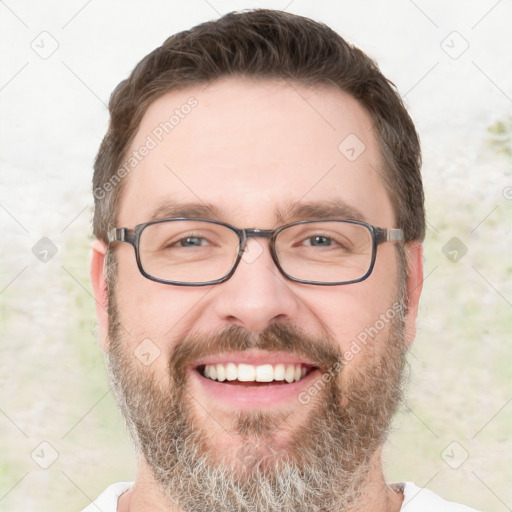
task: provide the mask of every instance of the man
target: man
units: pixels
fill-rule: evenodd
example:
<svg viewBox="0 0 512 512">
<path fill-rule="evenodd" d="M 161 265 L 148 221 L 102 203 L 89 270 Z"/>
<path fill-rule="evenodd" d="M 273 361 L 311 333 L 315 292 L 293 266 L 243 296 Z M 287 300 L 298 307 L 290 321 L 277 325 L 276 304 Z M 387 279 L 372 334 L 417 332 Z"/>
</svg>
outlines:
<svg viewBox="0 0 512 512">
<path fill-rule="evenodd" d="M 422 282 L 422 241 L 425 233 L 419 140 L 397 93 L 369 58 L 327 27 L 302 17 L 276 11 L 261 10 L 231 14 L 174 36 L 142 60 L 114 92 L 110 102 L 111 124 L 97 156 L 94 178 L 95 212 L 91 274 L 112 387 L 138 451 L 139 469 L 136 482 L 112 485 L 87 511 L 307 511 L 470 511 L 409 483 L 387 485 L 382 474 L 381 451 L 392 416 L 400 402 L 405 354 L 415 335 L 415 323 Z"/>
</svg>

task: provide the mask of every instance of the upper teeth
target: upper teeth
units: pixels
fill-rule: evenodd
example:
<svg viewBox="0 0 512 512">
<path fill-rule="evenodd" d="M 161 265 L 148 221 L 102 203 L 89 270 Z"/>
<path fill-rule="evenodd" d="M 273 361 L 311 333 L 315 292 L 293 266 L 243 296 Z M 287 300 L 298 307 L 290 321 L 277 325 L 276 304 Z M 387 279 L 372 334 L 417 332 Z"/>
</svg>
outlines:
<svg viewBox="0 0 512 512">
<path fill-rule="evenodd" d="M 272 382 L 273 380 L 280 381 L 284 380 L 289 383 L 298 381 L 306 375 L 307 369 L 300 364 L 278 364 L 274 365 L 270 364 L 255 366 L 247 364 L 240 364 L 228 363 L 226 364 L 206 364 L 204 370 L 204 376 L 212 380 L 224 381 L 226 380 L 231 381 L 236 380 L 244 382 Z"/>
</svg>

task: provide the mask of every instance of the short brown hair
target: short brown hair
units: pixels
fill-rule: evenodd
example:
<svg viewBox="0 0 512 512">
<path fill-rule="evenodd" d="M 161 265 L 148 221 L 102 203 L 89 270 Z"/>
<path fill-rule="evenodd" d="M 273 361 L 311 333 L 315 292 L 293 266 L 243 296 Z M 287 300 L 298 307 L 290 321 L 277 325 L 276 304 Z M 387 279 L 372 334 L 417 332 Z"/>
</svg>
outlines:
<svg viewBox="0 0 512 512">
<path fill-rule="evenodd" d="M 110 123 L 95 160 L 93 184 L 95 207 L 93 226 L 95 236 L 107 242 L 107 231 L 115 225 L 122 184 L 118 174 L 144 114 L 151 103 L 167 92 L 213 81 L 222 77 L 237 76 L 288 80 L 307 85 L 332 85 L 356 98 L 370 115 L 375 126 L 386 168 L 385 184 L 395 210 L 397 226 L 403 229 L 406 241 L 423 240 L 425 232 L 424 197 L 420 172 L 421 158 L 419 139 L 414 126 L 394 85 L 383 76 L 375 62 L 359 49 L 352 46 L 327 26 L 304 17 L 274 10 L 259 9 L 228 14 L 215 21 L 207 22 L 174 35 L 140 61 L 128 78 L 116 87 L 109 101 Z"/>
</svg>

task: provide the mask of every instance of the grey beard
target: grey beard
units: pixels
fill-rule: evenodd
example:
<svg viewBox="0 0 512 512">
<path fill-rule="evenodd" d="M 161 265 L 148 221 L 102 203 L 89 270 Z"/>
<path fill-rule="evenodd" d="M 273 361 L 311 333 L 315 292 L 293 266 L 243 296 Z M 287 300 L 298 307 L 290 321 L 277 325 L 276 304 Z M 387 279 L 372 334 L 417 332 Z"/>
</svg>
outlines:
<svg viewBox="0 0 512 512">
<path fill-rule="evenodd" d="M 357 502 L 367 478 L 372 457 L 385 440 L 391 419 L 402 398 L 402 378 L 406 352 L 403 334 L 403 318 L 395 317 L 390 323 L 390 331 L 388 337 L 376 336 L 369 344 L 384 344 L 380 351 L 370 346 L 371 355 L 361 352 L 361 361 L 343 390 L 338 377 L 330 380 L 315 398 L 315 403 L 305 423 L 299 427 L 287 424 L 286 416 L 276 413 L 239 413 L 233 420 L 232 431 L 240 448 L 234 457 L 230 454 L 220 460 L 215 460 L 206 432 L 195 426 L 185 376 L 179 372 L 184 366 L 178 350 L 170 357 L 168 389 L 162 390 L 152 374 L 141 372 L 123 349 L 117 314 L 111 315 L 110 349 L 107 354 L 107 366 L 113 391 L 137 448 L 145 458 L 161 491 L 175 508 L 188 512 L 288 512 L 307 511 L 311 512 L 347 510 Z M 325 340 L 304 340 L 301 334 L 286 326 L 271 326 L 256 338 L 261 340 L 261 348 L 288 349 L 311 346 L 316 356 L 324 353 L 318 347 L 326 346 L 327 366 L 333 364 L 333 343 Z M 213 346 L 221 338 L 229 347 L 254 346 L 255 336 L 230 328 L 206 344 L 203 339 L 181 341 L 186 346 Z M 284 426 L 292 430 L 291 439 L 285 448 L 279 448 L 272 435 Z M 189 355 L 186 350 L 180 354 L 185 358 Z"/>
</svg>

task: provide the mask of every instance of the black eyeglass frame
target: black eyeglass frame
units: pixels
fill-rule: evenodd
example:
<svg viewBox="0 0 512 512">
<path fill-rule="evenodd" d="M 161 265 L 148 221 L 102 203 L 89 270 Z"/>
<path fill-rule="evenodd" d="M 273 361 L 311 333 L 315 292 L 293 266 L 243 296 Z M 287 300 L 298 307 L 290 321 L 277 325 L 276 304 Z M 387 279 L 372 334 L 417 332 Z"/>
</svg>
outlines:
<svg viewBox="0 0 512 512">
<path fill-rule="evenodd" d="M 269 241 L 271 257 L 281 274 L 291 281 L 309 285 L 332 286 L 357 283 L 367 279 L 371 274 L 375 264 L 377 252 L 377 246 L 382 243 L 400 241 L 404 239 L 403 231 L 399 228 L 381 228 L 362 221 L 339 219 L 325 219 L 303 220 L 286 224 L 274 230 L 267 230 L 255 228 L 249 228 L 239 229 L 225 222 L 209 219 L 189 217 L 179 217 L 175 218 L 160 219 L 140 224 L 133 229 L 125 228 L 113 228 L 108 231 L 108 244 L 115 242 L 125 242 L 130 244 L 134 247 L 138 269 L 145 278 L 159 283 L 180 286 L 205 286 L 223 283 L 232 277 L 242 258 L 246 243 L 251 238 L 265 238 Z M 199 221 L 223 226 L 231 230 L 238 236 L 239 244 L 236 258 L 230 271 L 220 279 L 204 282 L 191 282 L 171 281 L 154 277 L 145 271 L 141 262 L 139 246 L 142 233 L 148 226 L 161 223 L 175 221 Z M 310 223 L 324 223 L 327 222 L 336 222 L 354 224 L 365 227 L 370 232 L 372 239 L 372 253 L 371 262 L 366 273 L 361 277 L 350 281 L 332 282 L 326 282 L 312 281 L 295 278 L 284 271 L 279 262 L 275 248 L 275 241 L 280 232 L 292 226 Z"/>
</svg>

